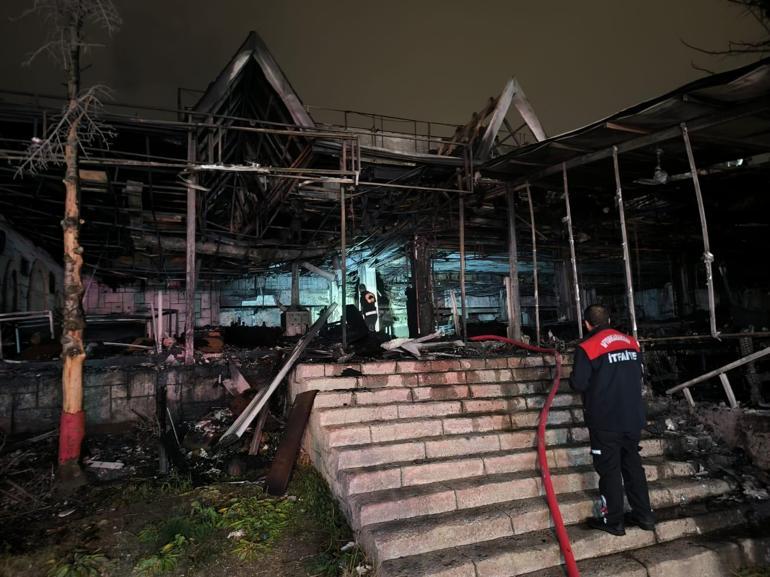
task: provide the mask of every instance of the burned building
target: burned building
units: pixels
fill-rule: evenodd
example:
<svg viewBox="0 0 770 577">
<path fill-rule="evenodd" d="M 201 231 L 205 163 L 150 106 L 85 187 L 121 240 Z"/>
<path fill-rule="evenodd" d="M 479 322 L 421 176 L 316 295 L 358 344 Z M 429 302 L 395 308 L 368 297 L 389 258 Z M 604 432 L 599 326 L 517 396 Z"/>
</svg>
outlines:
<svg viewBox="0 0 770 577">
<path fill-rule="evenodd" d="M 318 389 L 303 446 L 328 483 L 381 575 L 550 575 L 561 562 L 532 447 L 556 349 L 563 351 L 583 336 L 582 310 L 591 302 L 608 305 L 615 325 L 638 338 L 646 355 L 651 398 L 685 398 L 689 405 L 724 402 L 732 410 L 767 408 L 770 308 L 768 164 L 770 157 L 770 60 L 711 76 L 568 133 L 547 138 L 518 81 L 511 79 L 462 126 L 304 105 L 257 33 L 252 32 L 214 81 L 203 92 L 181 91 L 176 109 L 108 105 L 102 119 L 114 134 L 108 146 L 86 145 L 80 160 L 81 244 L 84 250 L 87 361 L 84 388 L 88 426 L 108 427 L 142 418 L 194 418 L 228 398 L 230 367 L 221 361 L 224 346 L 253 352 L 327 326 L 318 351 L 308 353 L 288 377 L 288 398 Z M 40 432 L 56 427 L 61 404 L 56 358 L 60 310 L 63 194 L 57 165 L 31 175 L 18 171 L 29 153 L 56 120 L 60 104 L 55 97 L 1 92 L 0 259 L 3 378 L 0 419 L 8 434 Z M 768 536 L 743 536 L 752 505 L 727 508 L 712 503 L 737 489 L 731 480 L 698 476 L 692 462 L 675 457 L 684 442 L 653 433 L 641 442 L 655 508 L 662 512 L 657 533 L 634 532 L 620 541 L 600 542 L 575 525 L 593 506 L 585 492 L 595 488 L 577 396 L 564 383 L 552 414 L 553 474 L 578 560 L 585 560 L 585 574 L 629 575 L 680 555 L 688 563 L 706 546 L 715 569 L 768 558 Z M 503 336 L 553 351 L 527 356 L 466 343 L 483 335 Z M 374 295 L 377 338 L 361 327 L 361 286 Z M 766 442 L 746 449 L 761 461 L 768 435 L 757 425 Z M 141 352 L 113 361 L 125 349 Z M 735 535 L 700 536 L 722 529 Z M 732 439 L 747 435 L 732 425 Z M 754 412 L 746 420 L 768 423 Z"/>
</svg>

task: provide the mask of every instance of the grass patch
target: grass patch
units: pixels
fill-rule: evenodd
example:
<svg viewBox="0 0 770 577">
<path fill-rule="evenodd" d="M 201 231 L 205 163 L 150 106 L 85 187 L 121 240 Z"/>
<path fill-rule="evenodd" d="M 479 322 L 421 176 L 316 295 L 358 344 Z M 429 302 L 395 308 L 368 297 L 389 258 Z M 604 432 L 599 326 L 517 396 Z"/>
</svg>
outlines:
<svg viewBox="0 0 770 577">
<path fill-rule="evenodd" d="M 173 496 L 183 494 L 193 490 L 193 485 L 189 476 L 173 474 L 161 480 L 148 480 L 138 483 L 132 483 L 120 487 L 116 504 L 125 506 L 140 502 L 146 502 L 158 499 L 160 497 Z"/>
<path fill-rule="evenodd" d="M 187 540 L 202 540 L 208 537 L 220 525 L 220 514 L 212 507 L 203 505 L 198 501 L 193 501 L 188 514 L 174 516 L 157 524 L 150 525 L 141 531 L 138 536 L 140 541 L 155 546 L 162 546 L 173 541 L 176 537 L 180 536 Z"/>
<path fill-rule="evenodd" d="M 9 546 L 0 548 L 0 577 L 220 577 L 238 574 L 264 573 L 266 567 L 279 566 L 289 575 L 310 575 L 321 577 L 358 577 L 356 569 L 366 562 L 362 551 L 352 543 L 353 534 L 324 480 L 311 467 L 298 467 L 287 498 L 273 498 L 254 486 L 237 487 L 222 485 L 193 488 L 188 479 L 177 477 L 166 481 L 150 480 L 123 486 L 119 495 L 114 487 L 107 488 L 96 497 L 101 509 L 90 518 L 79 520 L 69 529 L 61 531 L 35 548 L 18 554 L 12 554 Z"/>
<path fill-rule="evenodd" d="M 260 492 L 253 496 L 226 499 L 216 490 L 200 491 L 200 499 L 192 502 L 187 512 L 147 526 L 137 535 L 140 541 L 148 546 L 153 554 L 140 560 L 135 566 L 133 572 L 136 577 L 152 577 L 171 572 L 184 565 L 193 566 L 207 563 L 221 554 L 230 554 L 242 561 L 250 561 L 261 558 L 268 553 L 292 521 L 297 502 L 289 499 L 274 499 Z"/>
<path fill-rule="evenodd" d="M 66 557 L 59 559 L 52 559 L 47 562 L 48 568 L 47 577 L 100 577 L 106 574 L 109 562 L 105 556 L 98 551 L 91 552 L 83 549 L 75 549 L 66 555 Z"/>
<path fill-rule="evenodd" d="M 288 499 L 272 499 L 262 496 L 238 499 L 229 506 L 222 510 L 222 522 L 228 533 L 228 538 L 236 538 L 237 542 L 232 552 L 241 560 L 252 560 L 267 552 L 283 533 L 288 526 L 295 511 L 295 502 Z"/>
<path fill-rule="evenodd" d="M 154 555 L 141 559 L 134 567 L 133 574 L 139 577 L 150 577 L 173 571 L 176 569 L 187 545 L 189 544 L 189 540 L 180 534 L 177 534 L 172 540 L 167 543 Z"/>
<path fill-rule="evenodd" d="M 307 561 L 307 569 L 311 574 L 326 577 L 357 575 L 355 568 L 366 563 L 365 554 L 356 544 L 347 548 L 347 544 L 353 541 L 354 535 L 333 497 L 328 485 L 315 469 L 308 467 L 299 467 L 295 473 L 289 492 L 298 497 L 302 513 L 311 519 L 323 532 L 327 548 Z"/>
</svg>

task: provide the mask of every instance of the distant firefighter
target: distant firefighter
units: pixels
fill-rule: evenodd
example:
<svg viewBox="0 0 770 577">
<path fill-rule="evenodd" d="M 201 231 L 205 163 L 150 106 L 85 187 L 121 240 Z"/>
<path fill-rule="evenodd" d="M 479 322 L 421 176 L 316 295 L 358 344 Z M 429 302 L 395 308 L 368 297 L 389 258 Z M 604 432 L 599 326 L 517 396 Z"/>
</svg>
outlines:
<svg viewBox="0 0 770 577">
<path fill-rule="evenodd" d="M 394 317 L 389 298 L 386 292 L 380 294 L 379 308 L 380 330 L 387 335 L 394 336 L 394 324 L 397 319 Z"/>
<path fill-rule="evenodd" d="M 411 284 L 405 289 L 407 316 L 407 320 L 409 336 L 411 338 L 415 338 L 419 336 L 417 317 L 417 310 L 416 293 L 415 289 Z"/>
<path fill-rule="evenodd" d="M 372 292 L 368 291 L 365 285 L 361 284 L 359 287 L 361 312 L 364 317 L 366 324 L 370 331 L 376 331 L 377 315 L 377 304 L 376 297 Z"/>
</svg>

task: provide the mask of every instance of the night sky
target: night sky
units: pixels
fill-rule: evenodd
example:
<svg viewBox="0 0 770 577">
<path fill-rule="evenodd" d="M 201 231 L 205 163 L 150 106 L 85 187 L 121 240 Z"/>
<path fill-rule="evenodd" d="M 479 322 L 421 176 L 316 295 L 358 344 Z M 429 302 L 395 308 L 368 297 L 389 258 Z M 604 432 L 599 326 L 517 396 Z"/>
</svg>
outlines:
<svg viewBox="0 0 770 577">
<path fill-rule="evenodd" d="M 217 0 L 116 0 L 125 21 L 122 30 L 103 48 L 94 50 L 87 59 L 93 64 L 84 75 L 85 82 L 103 82 L 114 88 L 116 101 L 175 108 L 177 86 L 203 89 L 224 66 L 252 28 L 263 37 L 304 103 L 463 124 L 491 96 L 498 94 L 509 76 L 517 76 L 549 135 L 577 127 L 705 75 L 691 66 L 693 62 L 714 72 L 736 67 L 758 57 L 708 57 L 685 47 L 681 41 L 708 48 L 723 48 L 729 40 L 754 40 L 762 30 L 752 17 L 726 0 L 654 0 L 528 1 L 392 0 L 378 2 L 359 0 Z M 44 40 L 40 23 L 31 18 L 12 24 L 8 18 L 21 12 L 32 0 L 3 0 L 0 9 L 0 88 L 46 92 L 61 91 L 60 75 L 43 57 L 28 69 L 18 64 Z"/>
</svg>

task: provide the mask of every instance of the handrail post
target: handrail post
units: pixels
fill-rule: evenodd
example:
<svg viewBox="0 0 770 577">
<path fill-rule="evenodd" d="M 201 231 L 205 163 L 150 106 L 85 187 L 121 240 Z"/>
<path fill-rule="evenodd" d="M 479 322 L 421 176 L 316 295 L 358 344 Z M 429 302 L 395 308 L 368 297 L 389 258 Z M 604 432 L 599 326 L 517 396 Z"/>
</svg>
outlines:
<svg viewBox="0 0 770 577">
<path fill-rule="evenodd" d="M 618 152 L 617 146 L 613 146 L 613 163 L 616 188 L 616 200 L 618 209 L 622 240 L 622 245 L 625 274 L 627 298 L 627 302 L 629 313 L 629 318 L 634 338 L 638 338 L 637 323 L 636 318 L 632 276 L 630 264 L 630 258 L 626 225 L 621 183 L 619 171 Z"/>
<path fill-rule="evenodd" d="M 583 339 L 583 329 L 581 300 L 578 276 L 574 237 L 573 232 L 569 195 L 569 191 L 566 164 L 562 162 L 563 176 L 563 185 L 566 208 L 566 217 L 562 220 L 567 223 L 570 253 L 573 276 L 573 283 L 575 294 L 576 315 L 578 327 L 579 337 Z"/>
<path fill-rule="evenodd" d="M 529 182 L 526 185 L 527 198 L 529 207 L 530 219 L 530 224 L 532 239 L 533 284 L 534 288 L 535 321 L 536 344 L 540 344 L 541 337 L 540 320 L 538 268 L 537 253 L 537 235 L 532 198 Z"/>
</svg>

